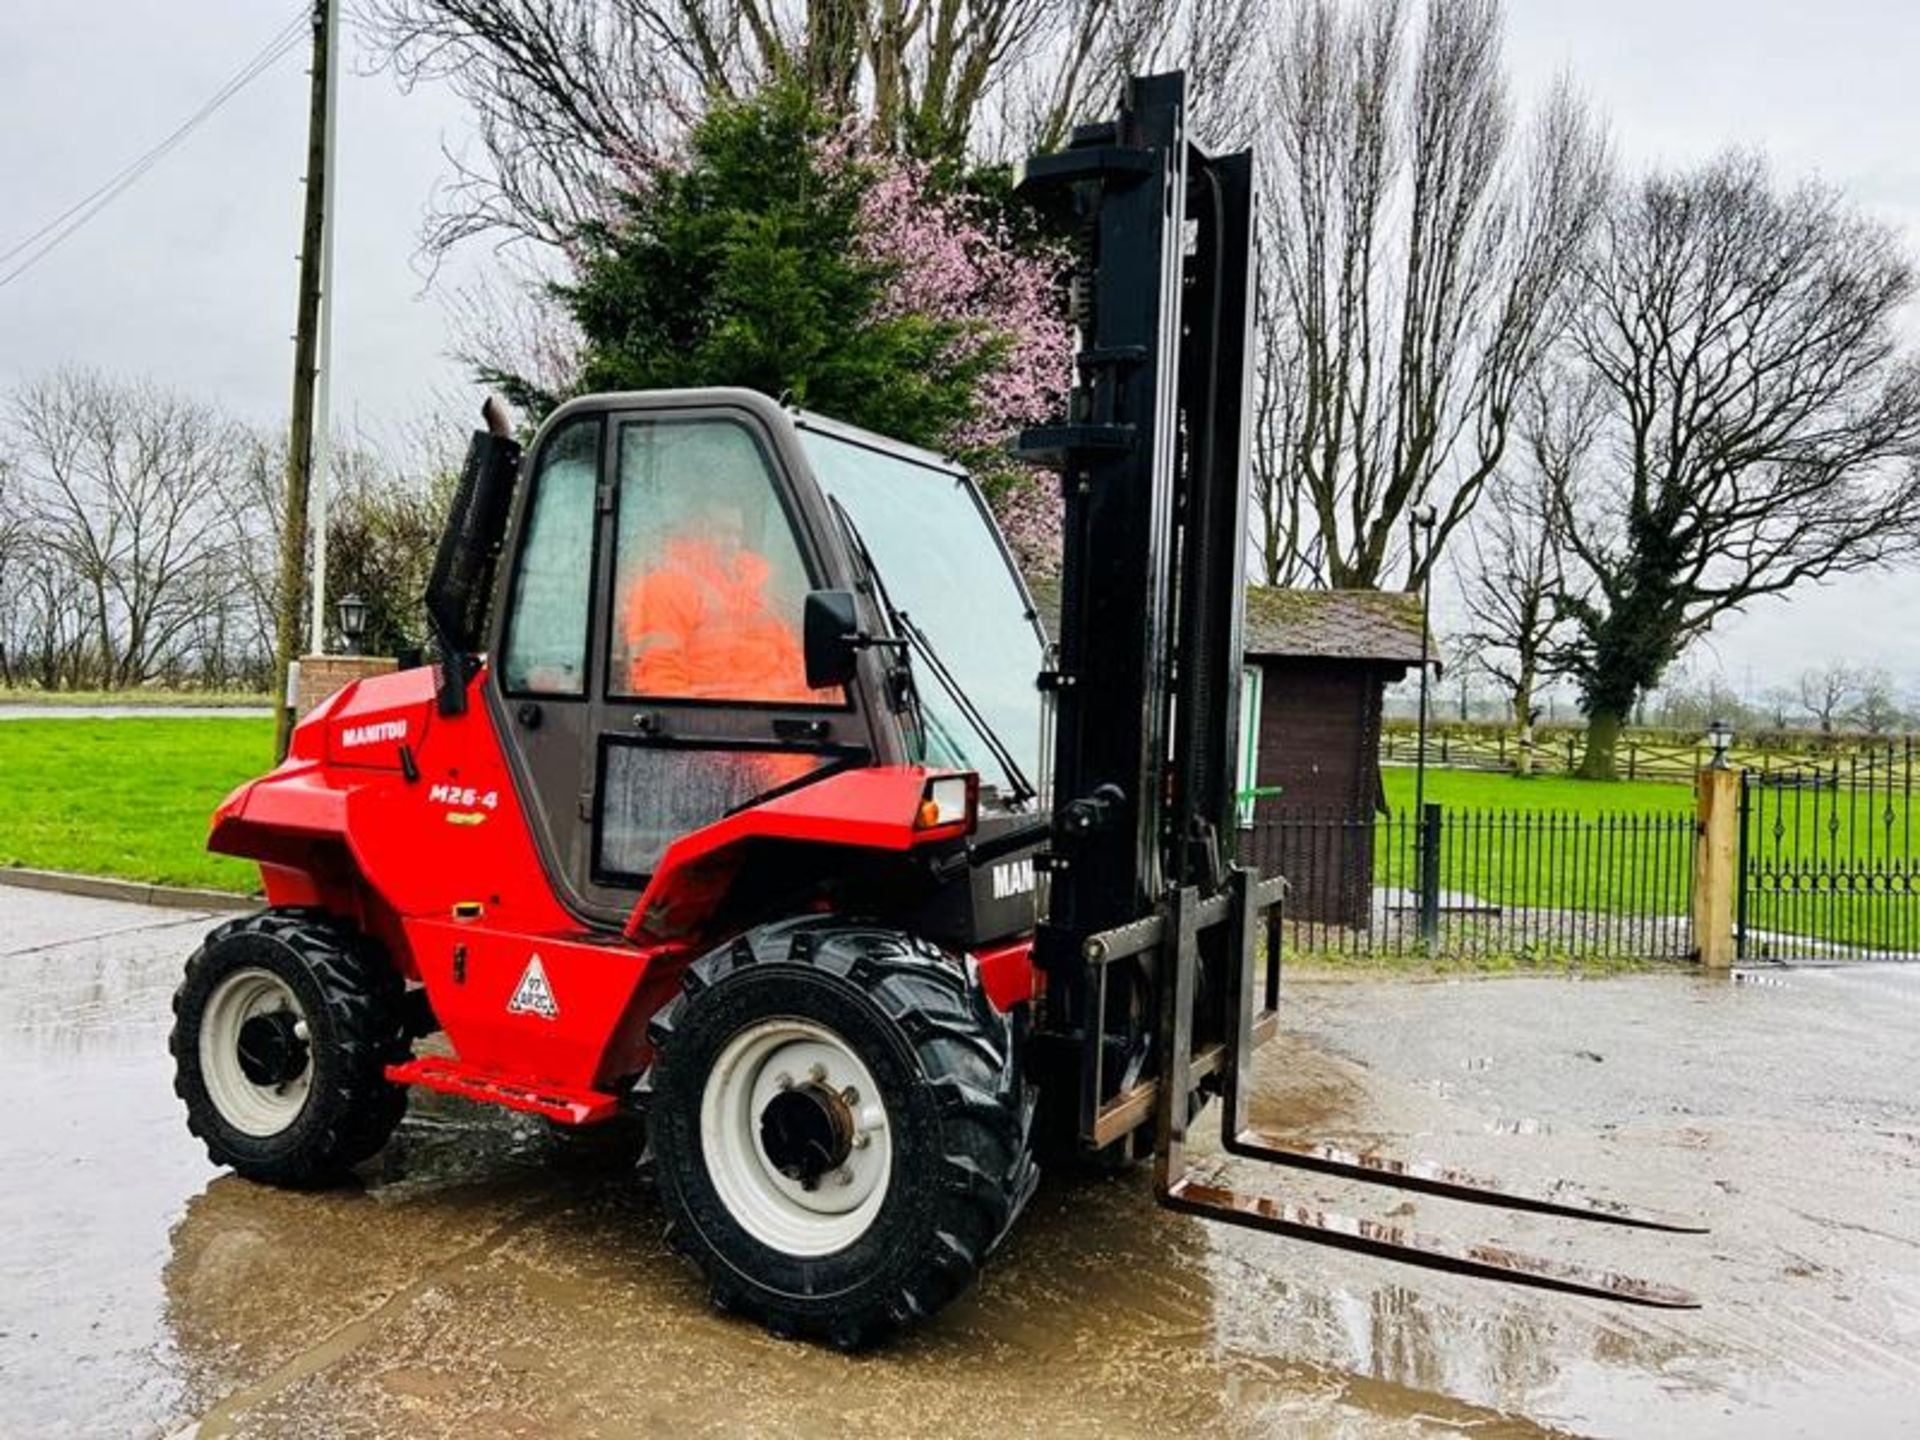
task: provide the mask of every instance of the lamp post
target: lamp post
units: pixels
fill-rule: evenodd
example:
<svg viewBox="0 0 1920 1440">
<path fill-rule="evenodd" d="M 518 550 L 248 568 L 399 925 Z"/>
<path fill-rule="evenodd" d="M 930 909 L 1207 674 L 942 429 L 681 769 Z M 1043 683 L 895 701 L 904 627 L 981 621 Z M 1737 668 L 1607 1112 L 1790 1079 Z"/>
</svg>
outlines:
<svg viewBox="0 0 1920 1440">
<path fill-rule="evenodd" d="M 361 640 L 364 635 L 368 606 L 356 593 L 340 597 L 336 604 L 336 617 L 342 637 L 344 653 L 351 656 L 361 654 Z"/>
<path fill-rule="evenodd" d="M 1437 517 L 1434 505 L 1421 503 L 1409 511 L 1409 540 L 1410 566 L 1418 572 L 1423 558 L 1429 562 L 1421 575 L 1420 596 L 1421 649 L 1417 731 L 1415 808 L 1417 873 L 1419 877 L 1419 937 L 1429 945 L 1438 937 L 1438 855 L 1433 853 L 1437 828 L 1428 824 L 1424 792 L 1428 739 L 1430 684 L 1430 637 L 1431 557 L 1432 535 Z M 1426 534 L 1427 552 L 1423 557 L 1420 541 L 1423 530 Z"/>
<path fill-rule="evenodd" d="M 1735 737 L 1735 731 L 1731 722 L 1724 719 L 1713 719 L 1708 722 L 1706 737 L 1712 752 L 1709 768 L 1716 770 L 1726 770 L 1729 766 L 1728 754 Z"/>
<path fill-rule="evenodd" d="M 1421 647 L 1416 764 L 1415 817 L 1424 815 L 1424 783 L 1426 766 L 1429 716 L 1430 638 L 1429 616 L 1431 589 L 1431 565 L 1422 577 L 1420 592 Z M 1422 558 L 1420 544 L 1421 532 L 1426 532 L 1429 545 L 1437 517 L 1434 505 L 1424 504 L 1412 508 L 1409 517 L 1410 564 L 1417 569 Z"/>
</svg>

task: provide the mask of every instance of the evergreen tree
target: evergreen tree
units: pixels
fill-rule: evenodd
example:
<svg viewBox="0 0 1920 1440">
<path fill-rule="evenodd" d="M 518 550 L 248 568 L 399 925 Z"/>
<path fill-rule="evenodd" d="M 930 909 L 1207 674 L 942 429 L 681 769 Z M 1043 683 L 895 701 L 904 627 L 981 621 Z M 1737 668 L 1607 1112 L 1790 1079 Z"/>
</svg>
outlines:
<svg viewBox="0 0 1920 1440">
<path fill-rule="evenodd" d="M 774 85 L 751 99 L 712 110 L 692 132 L 684 168 L 657 168 L 641 188 L 622 193 L 618 215 L 579 231 L 572 279 L 553 288 L 584 341 L 577 384 L 582 391 L 742 385 L 910 442 L 938 448 L 974 414 L 976 389 L 1006 353 L 1004 339 L 982 336 L 977 322 L 931 315 L 886 303 L 898 262 L 876 255 L 861 235 L 862 203 L 875 177 L 867 163 L 832 146 L 828 117 L 795 85 Z M 494 375 L 516 402 L 540 413 L 560 400 L 517 376 Z"/>
</svg>

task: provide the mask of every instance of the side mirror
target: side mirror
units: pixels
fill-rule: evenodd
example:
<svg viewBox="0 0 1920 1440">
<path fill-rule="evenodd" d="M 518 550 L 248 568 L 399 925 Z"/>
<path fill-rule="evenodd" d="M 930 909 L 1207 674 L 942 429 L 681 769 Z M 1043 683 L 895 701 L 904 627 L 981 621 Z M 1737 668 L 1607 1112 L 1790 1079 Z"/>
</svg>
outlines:
<svg viewBox="0 0 1920 1440">
<path fill-rule="evenodd" d="M 804 606 L 803 635 L 806 684 L 813 689 L 826 689 L 846 684 L 854 677 L 860 640 L 854 594 L 844 590 L 815 590 L 808 593 Z"/>
</svg>

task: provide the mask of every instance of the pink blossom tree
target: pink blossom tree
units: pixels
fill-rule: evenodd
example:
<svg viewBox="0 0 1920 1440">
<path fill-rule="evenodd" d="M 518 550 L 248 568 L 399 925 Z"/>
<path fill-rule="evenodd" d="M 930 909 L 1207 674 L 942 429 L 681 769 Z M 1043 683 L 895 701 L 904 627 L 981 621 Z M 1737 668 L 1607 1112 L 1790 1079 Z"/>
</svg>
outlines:
<svg viewBox="0 0 1920 1440">
<path fill-rule="evenodd" d="M 1056 571 L 1060 541 L 1059 497 L 1051 476 L 1014 462 L 1005 446 L 1021 428 L 1058 416 L 1071 375 L 1074 342 L 1059 295 L 1064 256 L 1051 246 L 1020 246 L 1005 223 L 976 199 L 937 187 L 928 165 L 884 153 L 843 132 L 826 142 L 821 164 L 859 164 L 870 176 L 861 207 L 860 242 L 867 257 L 883 265 L 891 276 L 883 304 L 894 314 L 915 314 L 955 324 L 969 355 L 989 350 L 995 357 L 975 391 L 973 413 L 947 437 L 947 444 L 977 472 L 1018 560 L 1030 575 Z"/>
</svg>

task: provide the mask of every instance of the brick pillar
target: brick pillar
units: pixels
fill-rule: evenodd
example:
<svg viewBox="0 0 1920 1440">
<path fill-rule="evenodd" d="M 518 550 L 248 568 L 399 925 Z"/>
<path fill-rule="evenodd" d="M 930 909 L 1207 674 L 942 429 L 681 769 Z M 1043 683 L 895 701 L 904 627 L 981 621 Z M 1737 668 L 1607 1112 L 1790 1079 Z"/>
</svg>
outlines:
<svg viewBox="0 0 1920 1440">
<path fill-rule="evenodd" d="M 398 668 L 397 661 L 390 657 L 330 655 L 308 655 L 300 659 L 295 701 L 295 721 L 303 719 L 313 708 L 351 682 L 380 674 L 391 673 Z"/>
<path fill-rule="evenodd" d="M 1695 955 L 1703 968 L 1714 970 L 1730 969 L 1735 957 L 1734 918 L 1740 800 L 1740 771 L 1707 767 L 1697 771 L 1697 816 L 1692 920 Z"/>
</svg>

